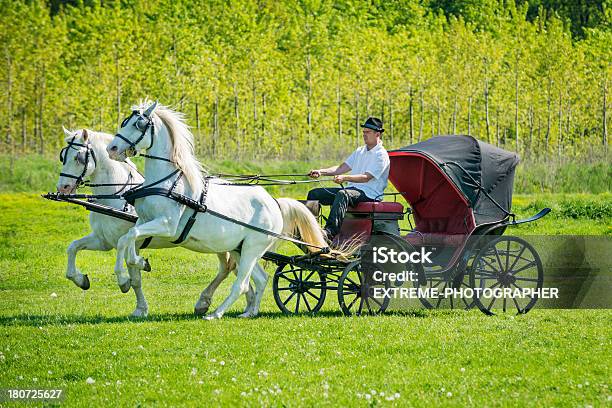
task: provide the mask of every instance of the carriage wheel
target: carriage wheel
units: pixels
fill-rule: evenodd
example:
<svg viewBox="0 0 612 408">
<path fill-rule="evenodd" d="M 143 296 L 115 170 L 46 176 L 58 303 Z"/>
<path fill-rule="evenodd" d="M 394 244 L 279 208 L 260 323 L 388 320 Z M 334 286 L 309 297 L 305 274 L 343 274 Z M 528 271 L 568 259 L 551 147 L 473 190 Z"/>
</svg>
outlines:
<svg viewBox="0 0 612 408">
<path fill-rule="evenodd" d="M 321 272 L 300 268 L 290 264 L 280 264 L 274 275 L 273 282 L 273 292 L 276 303 L 280 310 L 286 314 L 315 313 L 319 311 L 325 302 L 326 292 L 326 281 L 325 277 Z"/>
<path fill-rule="evenodd" d="M 488 289 L 507 288 L 512 290 L 533 289 L 541 289 L 543 285 L 543 267 L 539 256 L 533 247 L 523 239 L 511 236 L 503 236 L 486 244 L 477 255 L 470 270 L 470 284 L 472 288 Z M 516 311 L 517 315 L 526 313 L 535 305 L 538 296 L 520 298 L 516 297 L 484 297 L 483 294 L 475 291 L 473 298 L 476 306 L 484 313 L 488 315 L 493 315 L 500 312 L 507 313 Z"/>
<path fill-rule="evenodd" d="M 383 282 L 372 282 L 367 279 L 361 267 L 361 261 L 357 260 L 349 264 L 344 270 L 338 282 L 338 302 L 344 314 L 348 316 L 353 315 L 357 315 L 368 314 L 372 315 L 382 313 L 386 310 L 390 302 L 390 298 L 386 297 L 382 298 L 378 298 L 374 296 L 374 291 L 376 287 L 389 288 L 391 284 L 387 281 Z"/>
<path fill-rule="evenodd" d="M 422 266 L 418 264 L 420 268 L 416 274 L 419 277 L 413 283 L 414 287 L 424 290 L 428 289 L 432 291 L 436 288 L 440 296 L 436 298 L 418 296 L 419 300 L 424 307 L 428 309 L 449 309 L 468 310 L 475 306 L 474 302 L 472 298 L 460 297 L 455 298 L 451 296 L 447 297 L 442 296 L 444 292 L 447 288 L 462 289 L 470 288 L 469 281 L 469 276 L 466 271 L 462 271 L 454 277 L 445 276 L 441 276 L 434 274 L 428 274 L 424 272 Z"/>
</svg>

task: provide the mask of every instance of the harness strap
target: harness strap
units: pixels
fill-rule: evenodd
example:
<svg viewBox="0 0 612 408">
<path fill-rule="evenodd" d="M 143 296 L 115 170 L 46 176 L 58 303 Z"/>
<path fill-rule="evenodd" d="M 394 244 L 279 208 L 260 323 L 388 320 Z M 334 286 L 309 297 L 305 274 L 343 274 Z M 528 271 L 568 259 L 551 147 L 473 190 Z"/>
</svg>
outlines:
<svg viewBox="0 0 612 408">
<path fill-rule="evenodd" d="M 198 209 L 194 209 L 192 214 L 188 220 L 180 235 L 178 239 L 171 242 L 175 244 L 180 244 L 186 239 L 196 220 L 197 214 L 199 213 Z M 208 181 L 206 180 L 204 184 L 202 192 L 199 199 L 199 205 L 203 205 L 206 199 L 208 187 Z"/>
<path fill-rule="evenodd" d="M 139 249 L 143 249 L 147 248 L 152 240 L 153 237 L 152 236 L 148 236 L 143 242 Z"/>
</svg>

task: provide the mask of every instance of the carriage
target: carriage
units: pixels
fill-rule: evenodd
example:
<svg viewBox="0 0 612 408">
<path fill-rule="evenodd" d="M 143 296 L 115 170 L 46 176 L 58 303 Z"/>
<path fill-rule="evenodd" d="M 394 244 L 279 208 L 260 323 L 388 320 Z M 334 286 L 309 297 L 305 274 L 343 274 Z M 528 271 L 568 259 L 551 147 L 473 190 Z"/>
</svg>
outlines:
<svg viewBox="0 0 612 408">
<path fill-rule="evenodd" d="M 351 260 L 332 259 L 318 254 L 290 256 L 267 252 L 263 258 L 278 264 L 273 281 L 274 298 L 280 310 L 287 314 L 315 313 L 321 309 L 330 291 L 336 291 L 339 304 L 345 315 L 376 314 L 386 311 L 395 300 L 388 296 L 377 296 L 391 288 L 412 285 L 420 303 L 427 308 L 478 308 L 486 314 L 514 311 L 519 314 L 528 312 L 536 303 L 538 290 L 543 287 L 543 266 L 537 251 L 523 238 L 503 235 L 507 227 L 538 220 L 551 211 L 547 207 L 531 218 L 517 220 L 511 209 L 514 172 L 519 160 L 517 155 L 468 136 L 439 136 L 388 153 L 391 163 L 389 179 L 398 192 L 386 196 L 394 196 L 394 201 L 360 203 L 348 211 L 335 244 L 357 243 L 361 248 L 357 257 Z M 432 254 L 431 262 L 424 263 L 414 262 L 375 264 L 372 257 L 373 251 L 383 245 L 398 252 L 412 253 L 426 250 Z M 382 268 L 388 277 L 397 276 L 400 271 L 409 271 L 411 279 L 402 281 L 391 278 L 374 280 L 372 274 Z M 530 293 L 535 295 L 520 297 L 504 295 L 500 289 Z M 406 208 L 396 200 L 400 194 L 410 206 Z M 411 228 L 400 230 L 400 221 L 405 219 Z M 491 296 L 496 288 L 501 295 Z"/>
<path fill-rule="evenodd" d="M 208 206 L 207 195 L 208 187 L 237 189 L 233 193 L 251 191 L 258 196 L 251 199 L 274 201 L 263 189 L 251 190 L 236 186 L 262 185 L 259 181 L 284 182 L 259 175 L 251 176 L 239 175 L 229 182 L 215 175 L 205 176 L 199 201 L 174 189 L 184 173 L 173 160 L 158 155 L 141 154 L 159 164 L 160 175 L 153 177 L 154 182 L 146 184 L 132 182 L 134 166 L 124 163 L 127 181 L 91 184 L 82 179 L 97 166 L 96 154 L 99 158 L 118 147 L 108 144 L 109 135 L 91 144 L 84 129 L 78 143 L 74 134 L 67 133 L 68 146 L 63 149 L 60 158 L 65 166 L 76 166 L 71 173 L 63 172 L 59 176 L 75 180 L 73 189 L 83 185 L 114 190 L 112 194 L 46 194 L 46 198 L 82 205 L 91 211 L 129 222 L 124 225 L 108 225 L 118 236 L 104 247 L 114 247 L 139 218 L 128 206 L 140 197 L 161 196 L 175 201 L 177 214 L 183 205 L 193 210 L 176 240 L 154 242 L 156 248 L 180 245 L 188 238 L 198 214 L 206 212 L 215 227 L 224 232 L 228 221 L 242 228 L 234 228 L 236 243 L 226 242 L 226 255 L 232 250 L 239 252 L 245 259 L 243 231 L 252 230 L 265 235 L 252 235 L 269 247 L 270 238 L 282 239 L 296 244 L 307 253 L 293 256 L 274 252 L 251 253 L 258 300 L 247 305 L 246 315 L 255 315 L 266 283 L 265 273 L 255 262 L 261 257 L 277 265 L 273 280 L 274 299 L 281 311 L 287 314 L 316 313 L 321 309 L 330 291 L 336 291 L 339 305 L 346 315 L 375 314 L 406 305 L 402 303 L 404 294 L 428 308 L 478 308 L 486 314 L 512 311 L 525 314 L 533 307 L 543 286 L 543 267 L 537 251 L 523 238 L 503 235 L 507 227 L 538 220 L 551 211 L 547 208 L 527 219 L 517 220 L 511 209 L 514 170 L 519 161 L 517 155 L 467 136 L 439 136 L 389 153 L 391 163 L 389 177 L 397 192 L 386 194 L 384 198 L 393 197 L 393 201 L 363 202 L 348 210 L 340 232 L 333 242 L 334 252 L 319 238 L 318 246 L 311 240 L 307 242 L 228 216 L 219 204 Z M 121 127 L 128 128 L 138 137 L 136 142 L 118 133 L 115 138 L 124 141 L 124 150 L 137 151 L 137 144 L 147 142 L 151 151 L 155 139 L 171 138 L 163 121 L 159 132 L 153 124 L 155 102 L 145 110 L 135 110 Z M 288 218 L 291 211 L 305 214 L 310 220 L 305 231 L 317 231 L 316 222 L 301 204 L 292 199 L 277 199 L 278 208 Z M 115 269 L 121 291 L 128 292 L 132 281 L 122 267 L 128 241 L 122 241 Z M 188 147 L 191 135 L 172 111 L 162 106 L 163 115 L 184 132 L 174 141 Z M 90 288 L 87 276 L 76 271 L 73 255 L 70 259 L 67 277 L 84 289 Z M 377 255 L 383 248 L 399 254 L 422 254 L 421 259 L 400 257 L 390 263 L 378 262 Z M 218 276 L 204 292 L 196 307 L 202 303 L 207 308 L 214 290 L 227 273 L 220 270 Z M 129 239 L 134 243 L 131 266 L 150 271 L 149 262 L 136 253 L 136 238 L 134 234 Z M 235 284 L 233 294 L 211 318 L 219 318 L 240 293 Z M 141 250 L 150 244 L 155 232 L 148 231 L 138 245 Z M 198 179 L 196 161 L 193 156 L 190 169 L 194 180 Z M 397 201 L 400 196 L 408 203 L 407 208 Z M 99 200 L 111 200 L 114 205 L 102 204 Z M 68 164 L 67 152 L 75 156 Z M 314 213 L 321 221 L 323 217 L 317 209 Z M 108 165 L 110 159 L 98 163 Z M 137 187 L 124 191 L 131 184 Z M 176 169 L 161 178 L 171 168 Z"/>
</svg>

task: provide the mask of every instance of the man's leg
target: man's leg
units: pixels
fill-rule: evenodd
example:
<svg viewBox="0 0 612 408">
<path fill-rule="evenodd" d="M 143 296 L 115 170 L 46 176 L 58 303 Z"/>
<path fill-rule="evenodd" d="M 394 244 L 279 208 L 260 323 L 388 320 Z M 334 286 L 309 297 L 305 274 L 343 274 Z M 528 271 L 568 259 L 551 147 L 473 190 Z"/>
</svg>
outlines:
<svg viewBox="0 0 612 408">
<path fill-rule="evenodd" d="M 315 200 L 319 201 L 321 205 L 332 205 L 334 202 L 336 194 L 342 189 L 340 188 L 315 188 L 317 189 L 310 190 L 307 197 L 307 200 Z"/>
<path fill-rule="evenodd" d="M 325 228 L 328 232 L 328 235 L 333 237 L 339 233 L 342 222 L 349 206 L 352 206 L 360 202 L 373 201 L 364 194 L 364 193 L 359 190 L 352 188 L 347 189 L 342 189 L 336 194 Z"/>
</svg>

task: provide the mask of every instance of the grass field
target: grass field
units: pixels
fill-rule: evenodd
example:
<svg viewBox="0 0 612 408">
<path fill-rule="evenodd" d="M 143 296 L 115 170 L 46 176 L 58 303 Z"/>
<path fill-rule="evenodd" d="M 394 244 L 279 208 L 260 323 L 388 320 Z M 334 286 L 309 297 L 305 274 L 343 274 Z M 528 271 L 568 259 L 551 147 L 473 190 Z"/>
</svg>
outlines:
<svg viewBox="0 0 612 408">
<path fill-rule="evenodd" d="M 81 270 L 93 279 L 90 291 L 82 291 L 64 278 L 65 249 L 70 241 L 88 232 L 86 212 L 78 207 L 48 202 L 31 193 L 0 194 L 0 387 L 66 389 L 65 406 L 233 405 L 304 406 L 315 405 L 406 406 L 441 405 L 504 406 L 517 405 L 562 406 L 602 406 L 612 404 L 610 310 L 534 310 L 527 315 L 486 317 L 478 311 L 428 311 L 420 309 L 384 316 L 343 318 L 332 295 L 318 317 L 285 317 L 278 311 L 269 288 L 264 297 L 261 317 L 249 320 L 235 318 L 244 306 L 243 298 L 221 321 L 204 321 L 192 315 L 193 306 L 201 290 L 214 277 L 216 257 L 181 250 L 147 251 L 154 269 L 143 278 L 151 315 L 145 321 L 127 318 L 134 306 L 134 294 L 120 294 L 112 270 L 114 253 L 82 252 L 77 261 Z M 550 216 L 524 231 L 531 233 L 568 233 L 577 230 L 587 234 L 609 234 L 610 218 L 595 220 L 583 214 L 571 219 Z M 528 214 L 537 203 L 529 196 L 519 196 L 514 206 Z M 608 201 L 608 196 L 581 196 L 570 199 L 592 203 Z M 571 198 L 551 195 L 545 199 L 559 207 Z M 220 287 L 213 307 L 228 293 L 229 282 Z"/>
</svg>

